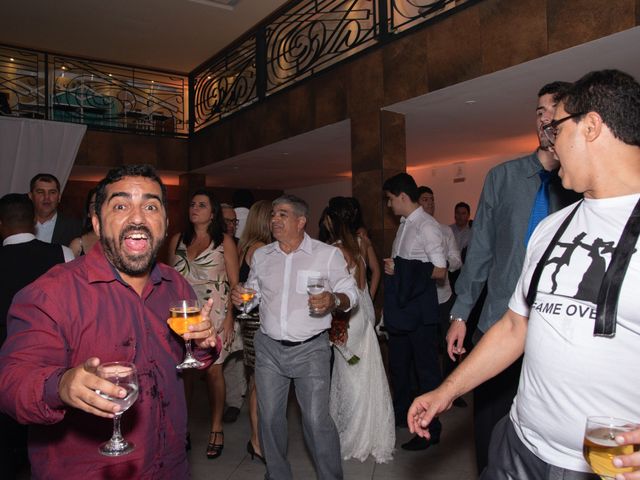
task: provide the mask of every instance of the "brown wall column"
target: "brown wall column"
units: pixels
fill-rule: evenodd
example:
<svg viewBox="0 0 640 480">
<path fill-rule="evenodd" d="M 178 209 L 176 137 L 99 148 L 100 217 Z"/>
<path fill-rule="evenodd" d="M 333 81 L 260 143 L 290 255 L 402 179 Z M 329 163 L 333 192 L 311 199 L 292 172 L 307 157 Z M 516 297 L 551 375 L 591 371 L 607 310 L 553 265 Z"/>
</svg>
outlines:
<svg viewBox="0 0 640 480">
<path fill-rule="evenodd" d="M 361 203 L 365 225 L 368 229 L 377 253 L 382 258 L 388 257 L 399 221 L 389 211 L 383 197 L 382 186 L 385 179 L 406 170 L 406 148 L 405 117 L 400 114 L 383 110 L 351 117 L 352 193 Z"/>
</svg>

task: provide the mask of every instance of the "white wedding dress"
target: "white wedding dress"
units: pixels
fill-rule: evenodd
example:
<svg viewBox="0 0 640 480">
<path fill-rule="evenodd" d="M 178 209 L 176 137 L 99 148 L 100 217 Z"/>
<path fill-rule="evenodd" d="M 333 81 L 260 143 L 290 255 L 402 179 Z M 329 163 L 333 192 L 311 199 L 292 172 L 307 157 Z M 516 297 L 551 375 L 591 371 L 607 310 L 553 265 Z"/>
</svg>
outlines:
<svg viewBox="0 0 640 480">
<path fill-rule="evenodd" d="M 335 354 L 330 393 L 330 412 L 339 433 L 343 459 L 355 458 L 364 462 L 371 454 L 377 463 L 385 463 L 391 460 L 395 443 L 395 427 L 393 410 L 390 392 L 380 352 L 378 341 L 374 330 L 375 314 L 373 304 L 366 285 L 359 293 L 359 305 L 352 313 L 349 321 L 346 349 L 334 349 Z M 355 364 L 348 364 L 345 354 L 349 357 L 354 354 L 361 359 Z"/>
</svg>

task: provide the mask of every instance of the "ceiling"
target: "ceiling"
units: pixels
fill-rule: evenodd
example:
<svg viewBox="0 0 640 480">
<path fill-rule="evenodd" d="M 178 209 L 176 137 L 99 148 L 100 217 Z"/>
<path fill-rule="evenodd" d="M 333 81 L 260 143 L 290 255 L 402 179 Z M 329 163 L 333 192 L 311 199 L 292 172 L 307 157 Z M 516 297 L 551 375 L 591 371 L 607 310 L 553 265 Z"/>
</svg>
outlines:
<svg viewBox="0 0 640 480">
<path fill-rule="evenodd" d="M 3 26 L 0 30 L 0 42 L 73 55 L 182 72 L 189 71 L 223 48 L 286 2 L 286 0 L 216 0 L 222 3 L 235 3 L 231 10 L 212 6 L 209 0 L 143 0 L 127 1 L 67 0 L 60 2 L 45 0 L 5 1 L 2 7 Z M 406 116 L 407 165 L 409 169 L 465 161 L 512 158 L 536 148 L 535 123 L 536 92 L 545 83 L 556 80 L 575 80 L 588 71 L 604 68 L 620 68 L 640 79 L 637 47 L 640 43 L 640 26 L 626 31 L 386 107 Z M 344 121 L 201 168 L 197 171 L 207 174 L 207 184 L 249 188 L 284 189 L 335 182 L 350 177 L 350 122 Z M 89 179 L 104 174 L 101 169 L 75 167 L 72 173 L 74 179 Z M 166 180 L 176 184 L 179 172 L 163 172 Z"/>
<path fill-rule="evenodd" d="M 187 73 L 221 50 L 272 13 L 289 0 L 65 0 L 61 1 L 43 0 L 13 0 L 2 2 L 1 14 L 0 43 L 130 65 Z"/>
</svg>

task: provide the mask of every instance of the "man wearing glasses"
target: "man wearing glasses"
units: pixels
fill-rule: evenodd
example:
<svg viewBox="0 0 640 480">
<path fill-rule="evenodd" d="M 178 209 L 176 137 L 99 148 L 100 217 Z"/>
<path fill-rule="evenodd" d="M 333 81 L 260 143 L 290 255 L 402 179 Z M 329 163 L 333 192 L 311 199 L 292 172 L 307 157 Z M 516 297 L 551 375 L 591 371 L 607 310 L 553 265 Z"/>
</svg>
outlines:
<svg viewBox="0 0 640 480">
<path fill-rule="evenodd" d="M 638 421 L 637 380 L 640 376 L 639 337 L 640 333 L 638 285 L 640 281 L 640 259 L 637 246 L 640 233 L 640 84 L 631 76 L 616 70 L 590 72 L 571 86 L 560 98 L 554 119 L 544 130 L 561 165 L 559 173 L 563 186 L 584 194 L 584 199 L 548 217 L 535 231 L 528 246 L 524 266 L 506 313 L 485 335 L 469 357 L 438 389 L 418 398 L 409 410 L 408 423 L 421 436 L 432 417 L 447 409 L 452 399 L 501 371 L 524 353 L 522 376 L 510 413 L 496 426 L 492 440 L 488 466 L 481 479 L 555 480 L 597 480 L 583 456 L 583 446 L 593 442 L 609 455 L 598 460 L 585 453 L 594 471 L 611 478 L 630 480 L 640 478 L 639 426 L 627 433 L 607 433 L 607 437 L 585 437 L 586 416 L 600 415 Z"/>
<path fill-rule="evenodd" d="M 451 323 L 447 334 L 448 354 L 452 360 L 465 351 L 463 344 L 466 332 L 466 322 L 486 283 L 487 295 L 473 339 L 474 343 L 506 312 L 509 299 L 514 289 L 524 262 L 526 244 L 537 223 L 548 214 L 554 212 L 576 200 L 577 195 L 562 188 L 557 173 L 559 163 L 550 149 L 551 145 L 542 128 L 551 121 L 555 112 L 557 97 L 570 85 L 565 82 L 553 82 L 542 87 L 538 93 L 536 126 L 539 142 L 539 148 L 530 155 L 506 162 L 493 168 L 487 175 L 479 202 L 473 226 L 473 233 L 462 270 L 456 284 L 456 301 L 451 310 Z M 474 427 L 478 473 L 486 466 L 489 442 L 494 426 L 508 411 L 516 392 L 520 371 L 520 362 L 516 362 L 512 367 L 474 391 Z"/>
</svg>

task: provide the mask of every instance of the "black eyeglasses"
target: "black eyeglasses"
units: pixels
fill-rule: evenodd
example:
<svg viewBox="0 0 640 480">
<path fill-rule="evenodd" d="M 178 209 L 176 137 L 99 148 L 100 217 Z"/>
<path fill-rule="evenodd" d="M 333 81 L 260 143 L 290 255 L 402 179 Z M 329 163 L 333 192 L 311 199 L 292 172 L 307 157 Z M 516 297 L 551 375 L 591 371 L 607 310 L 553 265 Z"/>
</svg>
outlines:
<svg viewBox="0 0 640 480">
<path fill-rule="evenodd" d="M 225 222 L 229 224 L 237 225 L 239 224 L 239 220 L 235 219 L 224 219 Z"/>
<path fill-rule="evenodd" d="M 554 120 L 543 126 L 542 128 L 545 136 L 552 146 L 555 144 L 555 140 L 558 133 L 558 126 L 562 123 L 568 120 L 577 117 L 582 116 L 586 113 L 581 112 L 569 115 L 560 119 Z"/>
</svg>

